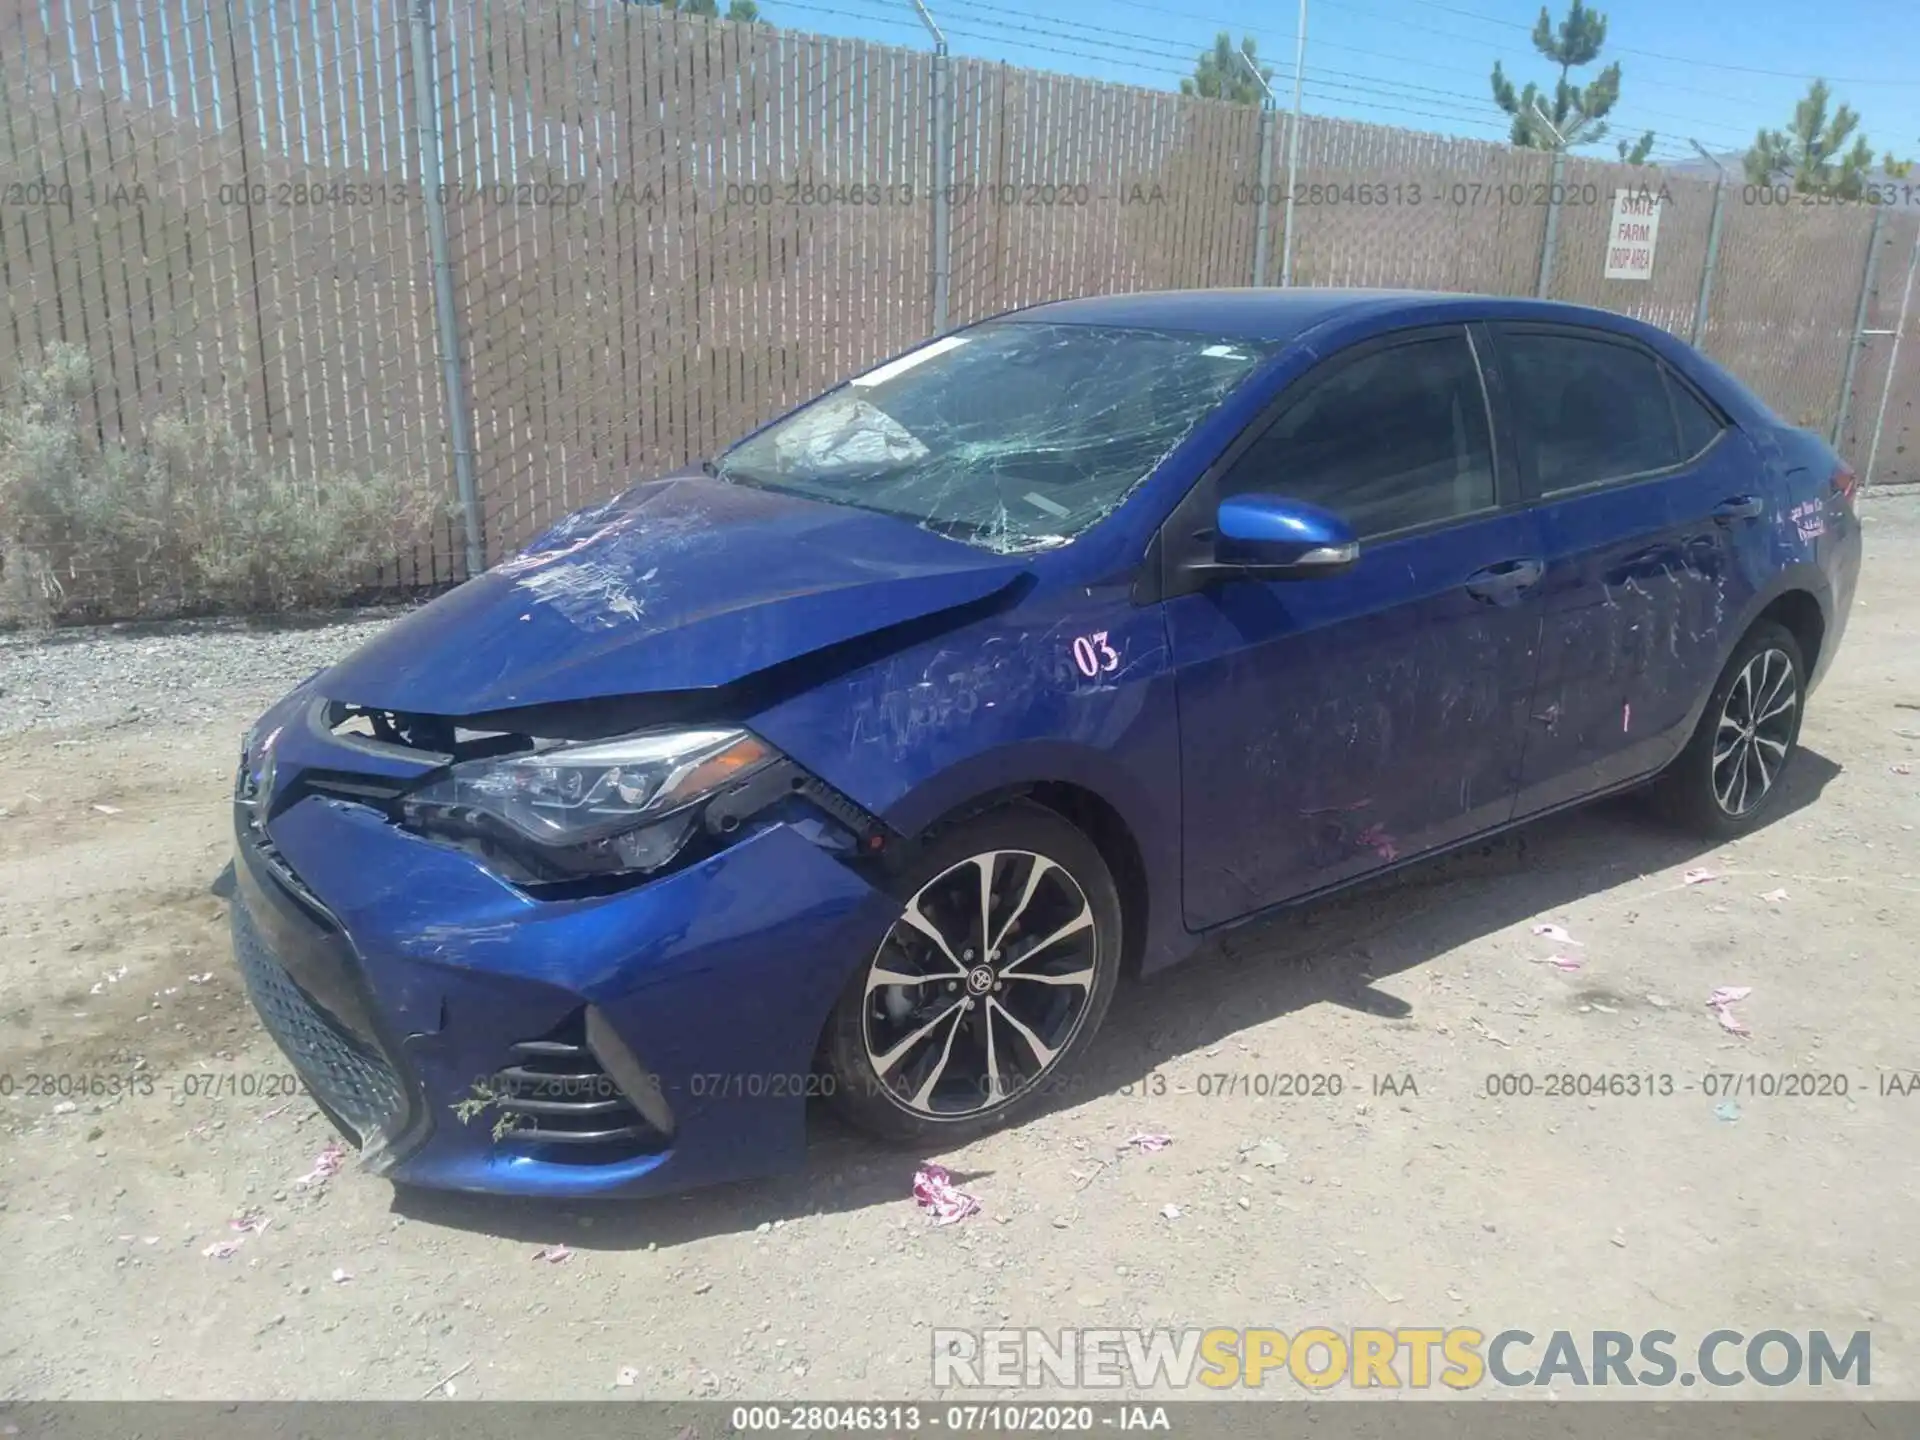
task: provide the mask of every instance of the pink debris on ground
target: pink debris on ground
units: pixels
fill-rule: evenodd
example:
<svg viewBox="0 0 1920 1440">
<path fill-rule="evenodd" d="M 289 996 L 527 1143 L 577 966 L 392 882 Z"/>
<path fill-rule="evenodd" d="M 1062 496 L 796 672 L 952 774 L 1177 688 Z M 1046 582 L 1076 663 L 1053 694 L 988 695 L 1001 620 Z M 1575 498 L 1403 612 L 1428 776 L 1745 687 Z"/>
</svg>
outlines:
<svg viewBox="0 0 1920 1440">
<path fill-rule="evenodd" d="M 1720 878 L 1716 871 L 1702 867 L 1688 870 L 1682 876 L 1683 884 L 1690 886 L 1714 881 Z"/>
<path fill-rule="evenodd" d="M 230 1221 L 231 1229 L 244 1233 L 262 1233 L 271 1223 L 270 1219 L 257 1210 L 248 1210 Z"/>
<path fill-rule="evenodd" d="M 1563 971 L 1575 971 L 1581 968 L 1583 962 L 1578 958 L 1555 954 L 1536 963 L 1550 964 Z"/>
<path fill-rule="evenodd" d="M 1717 987 L 1708 998 L 1706 1005 L 1714 1011 L 1722 1028 L 1735 1035 L 1746 1036 L 1751 1032 L 1731 1011 L 1731 1005 L 1751 995 L 1751 987 L 1741 986 Z"/>
<path fill-rule="evenodd" d="M 1557 924 L 1543 923 L 1532 926 L 1532 933 L 1560 944 L 1582 945 L 1584 943 L 1573 938 L 1567 930 Z"/>
<path fill-rule="evenodd" d="M 1123 1143 L 1123 1147 L 1131 1147 L 1142 1153 L 1152 1153 L 1165 1148 L 1173 1142 L 1170 1135 L 1143 1132 L 1130 1137 Z"/>
<path fill-rule="evenodd" d="M 920 1166 L 916 1172 L 912 1188 L 913 1197 L 922 1209 L 932 1217 L 936 1225 L 953 1224 L 978 1212 L 981 1206 L 976 1198 L 954 1187 L 949 1172 L 942 1166 L 929 1162 Z"/>
<path fill-rule="evenodd" d="M 242 1241 L 237 1240 L 215 1242 L 201 1251 L 203 1257 L 223 1260 L 229 1258 L 241 1248 Z"/>
<path fill-rule="evenodd" d="M 566 1244 L 555 1244 L 542 1247 L 532 1256 L 533 1260 L 555 1264 L 562 1263 L 570 1259 L 574 1252 Z"/>
<path fill-rule="evenodd" d="M 310 1172 L 294 1181 L 295 1187 L 304 1188 L 323 1183 L 339 1172 L 344 1162 L 346 1151 L 345 1145 L 337 1140 L 328 1144 L 315 1159 L 314 1167 Z"/>
</svg>

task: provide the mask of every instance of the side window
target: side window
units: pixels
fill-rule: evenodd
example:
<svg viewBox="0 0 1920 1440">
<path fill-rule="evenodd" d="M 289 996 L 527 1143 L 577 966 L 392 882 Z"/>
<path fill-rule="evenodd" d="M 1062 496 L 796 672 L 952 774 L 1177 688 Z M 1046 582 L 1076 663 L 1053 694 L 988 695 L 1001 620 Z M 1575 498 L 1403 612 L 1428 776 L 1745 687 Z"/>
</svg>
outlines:
<svg viewBox="0 0 1920 1440">
<path fill-rule="evenodd" d="M 1503 336 L 1504 372 L 1512 404 L 1518 446 L 1543 496 L 1667 468 L 1683 459 L 1658 362 L 1634 347 L 1564 334 L 1520 332 Z"/>
<path fill-rule="evenodd" d="M 1345 365 L 1307 391 L 1235 463 L 1218 487 L 1220 496 L 1260 491 L 1308 502 L 1344 516 L 1360 535 L 1374 535 L 1470 514 L 1496 504 L 1492 453 L 1480 377 L 1464 333 L 1394 346 Z"/>
<path fill-rule="evenodd" d="M 1670 372 L 1664 372 L 1680 429 L 1680 448 L 1683 459 L 1691 459 L 1706 449 L 1724 428 L 1721 419 L 1700 400 L 1689 387 Z"/>
</svg>

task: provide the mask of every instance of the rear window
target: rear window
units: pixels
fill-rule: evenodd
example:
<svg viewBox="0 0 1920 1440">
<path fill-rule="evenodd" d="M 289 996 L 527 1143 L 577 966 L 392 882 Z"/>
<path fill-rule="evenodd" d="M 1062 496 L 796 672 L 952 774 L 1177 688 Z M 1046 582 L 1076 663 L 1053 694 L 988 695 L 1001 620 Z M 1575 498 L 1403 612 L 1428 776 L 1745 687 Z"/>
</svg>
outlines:
<svg viewBox="0 0 1920 1440">
<path fill-rule="evenodd" d="M 1669 468 L 1683 458 L 1661 368 L 1652 357 L 1630 346 L 1558 333 L 1507 332 L 1502 341 L 1519 447 L 1541 494 L 1550 495 Z"/>
<path fill-rule="evenodd" d="M 1668 371 L 1666 377 L 1680 431 L 1680 446 L 1683 457 L 1689 459 L 1700 454 L 1715 440 L 1724 428 L 1719 417 L 1696 396 L 1689 387 Z"/>
</svg>

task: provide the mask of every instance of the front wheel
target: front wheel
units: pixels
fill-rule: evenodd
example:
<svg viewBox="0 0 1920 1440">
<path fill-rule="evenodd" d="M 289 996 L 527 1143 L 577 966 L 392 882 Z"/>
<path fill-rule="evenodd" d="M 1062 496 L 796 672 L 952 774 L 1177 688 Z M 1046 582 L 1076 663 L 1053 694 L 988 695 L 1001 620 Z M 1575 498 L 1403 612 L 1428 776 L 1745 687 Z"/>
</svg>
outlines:
<svg viewBox="0 0 1920 1440">
<path fill-rule="evenodd" d="M 901 914 L 844 991 L 830 1019 L 823 1049 L 835 1107 L 860 1127 L 887 1139 L 916 1144 L 955 1145 L 1028 1114 L 1054 1092 L 1099 1027 L 1118 981 L 1122 941 L 1120 901 L 1110 873 L 1097 848 L 1077 829 L 1044 807 L 1019 802 L 976 817 L 936 836 L 896 877 Z"/>
<path fill-rule="evenodd" d="M 1775 806 L 1785 771 L 1797 746 L 1805 695 L 1805 664 L 1798 642 L 1783 626 L 1767 621 L 1756 624 L 1737 646 L 1714 687 L 1691 740 L 1657 781 L 1656 796 L 1666 813 L 1695 830 L 1715 838 L 1733 838 L 1758 826 Z"/>
</svg>

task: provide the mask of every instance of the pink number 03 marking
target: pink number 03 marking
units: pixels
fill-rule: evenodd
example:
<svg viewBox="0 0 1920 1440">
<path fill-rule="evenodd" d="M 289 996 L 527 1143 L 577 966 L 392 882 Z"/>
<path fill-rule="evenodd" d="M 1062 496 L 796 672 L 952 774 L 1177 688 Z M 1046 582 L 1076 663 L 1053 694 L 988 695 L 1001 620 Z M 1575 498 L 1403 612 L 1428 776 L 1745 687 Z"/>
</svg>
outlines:
<svg viewBox="0 0 1920 1440">
<path fill-rule="evenodd" d="M 1100 631 L 1088 636 L 1077 637 L 1071 645 L 1076 665 L 1085 676 L 1094 678 L 1103 673 L 1110 673 L 1118 669 L 1120 656 L 1108 642 L 1108 632 Z"/>
</svg>

